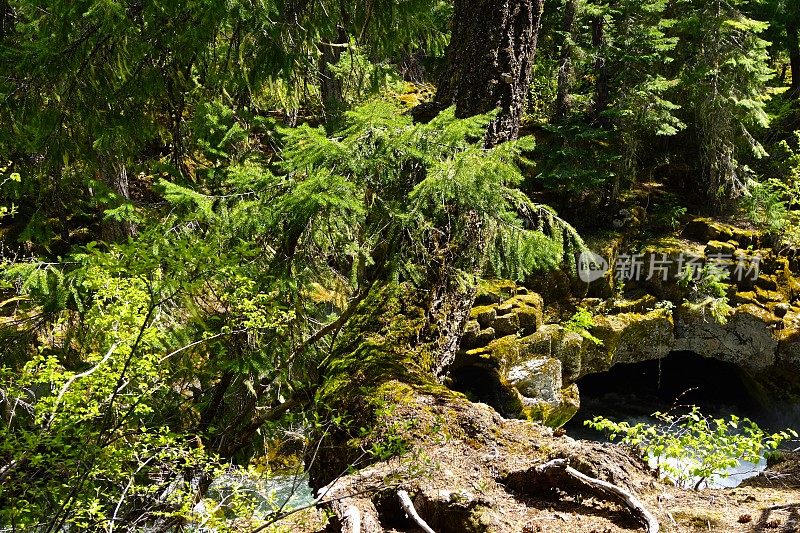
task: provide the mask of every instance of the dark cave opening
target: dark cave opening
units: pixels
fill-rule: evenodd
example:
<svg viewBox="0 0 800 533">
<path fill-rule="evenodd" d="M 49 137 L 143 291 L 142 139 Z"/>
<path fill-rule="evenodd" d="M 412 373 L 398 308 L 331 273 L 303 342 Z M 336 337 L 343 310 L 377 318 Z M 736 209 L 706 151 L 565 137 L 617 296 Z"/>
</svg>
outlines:
<svg viewBox="0 0 800 533">
<path fill-rule="evenodd" d="M 604 440 L 602 435 L 584 426 L 584 422 L 600 415 L 615 420 L 643 421 L 656 411 L 666 412 L 673 408 L 679 412 L 684 406 L 697 405 L 703 413 L 715 416 L 734 414 L 759 422 L 765 415 L 754 395 L 749 379 L 740 369 L 733 364 L 700 356 L 692 352 L 674 352 L 662 359 L 629 364 L 618 364 L 606 372 L 586 376 L 577 381 L 581 400 L 580 410 L 564 427 L 574 437 Z"/>
</svg>

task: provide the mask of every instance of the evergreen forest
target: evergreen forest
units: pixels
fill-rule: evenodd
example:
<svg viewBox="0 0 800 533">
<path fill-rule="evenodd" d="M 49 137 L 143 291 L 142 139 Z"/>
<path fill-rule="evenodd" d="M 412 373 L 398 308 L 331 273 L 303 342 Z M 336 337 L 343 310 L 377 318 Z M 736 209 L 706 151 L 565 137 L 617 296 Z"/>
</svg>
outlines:
<svg viewBox="0 0 800 533">
<path fill-rule="evenodd" d="M 800 527 L 800 160 L 800 1 L 790 0 L 0 0 L 0 532 L 470 532 L 795 531 Z M 756 465 L 746 480 L 725 485 L 742 465 Z"/>
</svg>

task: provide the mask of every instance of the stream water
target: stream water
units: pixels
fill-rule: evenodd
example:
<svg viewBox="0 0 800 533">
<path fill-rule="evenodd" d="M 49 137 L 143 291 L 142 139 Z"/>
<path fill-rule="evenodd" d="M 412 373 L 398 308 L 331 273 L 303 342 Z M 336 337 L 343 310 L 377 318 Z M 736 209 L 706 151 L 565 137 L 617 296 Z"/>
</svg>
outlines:
<svg viewBox="0 0 800 533">
<path fill-rule="evenodd" d="M 218 503 L 222 509 L 231 509 L 235 504 L 235 499 L 244 497 L 255 504 L 253 518 L 263 519 L 279 510 L 288 511 L 312 504 L 314 500 L 307 474 L 290 475 L 279 475 L 268 477 L 255 477 L 233 466 L 227 473 L 215 479 L 209 488 L 208 496 L 211 501 Z M 201 515 L 205 512 L 213 512 L 213 509 L 195 508 L 196 512 Z"/>
<path fill-rule="evenodd" d="M 584 422 L 599 415 L 618 422 L 626 421 L 632 425 L 640 422 L 657 423 L 651 414 L 657 411 L 666 412 L 673 408 L 679 413 L 682 406 L 697 405 L 703 414 L 717 418 L 727 418 L 732 414 L 753 420 L 766 431 L 779 431 L 787 428 L 800 429 L 800 406 L 764 408 L 754 398 L 747 380 L 735 366 L 686 352 L 675 352 L 663 360 L 632 364 L 619 364 L 606 373 L 587 376 L 578 381 L 581 397 L 581 407 L 578 413 L 565 427 L 569 435 L 575 438 L 607 442 L 606 435 L 585 426 Z M 735 487 L 747 478 L 755 475 L 766 467 L 766 461 L 763 457 L 757 464 L 741 460 L 737 466 L 707 480 L 709 488 Z M 682 469 L 688 467 L 688 460 L 673 465 Z M 650 457 L 651 466 L 655 466 L 659 458 Z"/>
</svg>

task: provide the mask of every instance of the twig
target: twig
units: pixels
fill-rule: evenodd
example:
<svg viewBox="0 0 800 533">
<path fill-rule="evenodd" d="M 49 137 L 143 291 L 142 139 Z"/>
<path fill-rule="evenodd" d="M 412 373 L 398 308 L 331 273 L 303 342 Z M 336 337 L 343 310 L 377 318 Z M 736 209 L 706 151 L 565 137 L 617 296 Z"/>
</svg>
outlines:
<svg viewBox="0 0 800 533">
<path fill-rule="evenodd" d="M 73 376 L 65 383 L 58 395 L 54 403 L 53 411 L 50 418 L 47 423 L 47 428 L 51 425 L 57 413 L 57 410 L 61 400 L 68 389 L 76 380 L 89 376 L 98 370 L 111 356 L 118 345 L 118 343 L 114 343 L 103 358 L 95 366 L 88 370 Z"/>
</svg>

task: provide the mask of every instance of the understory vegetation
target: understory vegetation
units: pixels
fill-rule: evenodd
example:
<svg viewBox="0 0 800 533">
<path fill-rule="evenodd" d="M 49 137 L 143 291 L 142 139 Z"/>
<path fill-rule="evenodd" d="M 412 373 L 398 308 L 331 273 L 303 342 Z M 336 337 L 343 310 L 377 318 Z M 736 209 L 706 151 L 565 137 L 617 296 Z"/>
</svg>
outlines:
<svg viewBox="0 0 800 533">
<path fill-rule="evenodd" d="M 291 512 L 281 500 L 269 506 L 245 489 L 217 501 L 212 483 L 236 467 L 260 477 L 307 471 L 325 439 L 351 440 L 370 432 L 323 395 L 328 379 L 341 374 L 345 332 L 376 292 L 390 286 L 409 296 L 398 305 L 419 328 L 405 338 L 436 347 L 437 354 L 412 370 L 440 383 L 452 361 L 480 279 L 527 281 L 556 268 L 573 272 L 576 254 L 587 248 L 581 235 L 611 228 L 631 199 L 647 196 L 647 217 L 674 231 L 690 213 L 737 217 L 772 234 L 787 251 L 800 245 L 800 88 L 799 9 L 789 0 L 562 0 L 547 3 L 529 34 L 523 72 L 498 71 L 485 87 L 461 85 L 446 75 L 457 58 L 459 20 L 470 7 L 442 0 L 300 1 L 0 0 L 0 529 L 17 531 L 256 530 Z M 663 419 L 684 429 L 674 439 L 654 428 L 597 423 L 651 454 L 674 457 L 683 449 L 711 450 L 690 476 L 708 479 L 736 457 L 751 458 L 789 436 L 764 434 L 748 422 L 744 435 L 726 433 L 736 421 L 710 421 L 694 411 L 688 417 Z M 685 281 L 693 302 L 711 302 L 713 317 L 725 317 L 729 302 L 713 271 Z M 407 452 L 405 441 L 385 439 L 331 477 Z M 591 312 L 578 311 L 566 329 L 597 345 Z M 500 92 L 523 85 L 523 95 Z"/>
<path fill-rule="evenodd" d="M 678 485 L 697 490 L 712 483 L 715 478 L 725 478 L 732 475 L 731 469 L 738 466 L 742 460 L 756 465 L 764 459 L 764 455 L 776 449 L 782 442 L 799 435 L 792 429 L 768 434 L 749 419 L 731 415 L 727 418 L 715 418 L 702 414 L 697 406 L 691 406 L 682 414 L 657 412 L 653 414 L 656 424 L 619 422 L 600 417 L 584 422 L 590 428 L 607 433 L 611 440 L 619 439 L 622 443 L 633 448 L 653 464 L 658 475 L 668 478 Z"/>
</svg>

